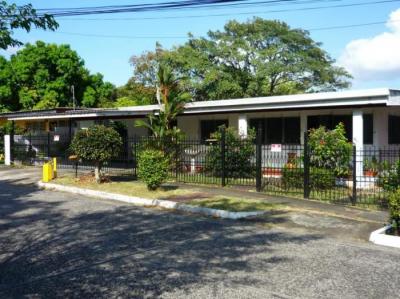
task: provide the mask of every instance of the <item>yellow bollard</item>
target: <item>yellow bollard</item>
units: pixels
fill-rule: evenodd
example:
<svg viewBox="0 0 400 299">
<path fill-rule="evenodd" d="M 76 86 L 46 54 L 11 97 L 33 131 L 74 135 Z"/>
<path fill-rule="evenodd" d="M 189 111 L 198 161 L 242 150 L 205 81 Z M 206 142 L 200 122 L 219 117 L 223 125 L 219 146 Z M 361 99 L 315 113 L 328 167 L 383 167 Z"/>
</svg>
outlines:
<svg viewBox="0 0 400 299">
<path fill-rule="evenodd" d="M 53 158 L 53 178 L 56 178 L 57 176 L 57 158 Z"/>
<path fill-rule="evenodd" d="M 43 176 L 42 181 L 46 183 L 47 182 L 51 181 L 53 178 L 53 167 L 51 163 L 45 163 L 43 166 Z"/>
</svg>

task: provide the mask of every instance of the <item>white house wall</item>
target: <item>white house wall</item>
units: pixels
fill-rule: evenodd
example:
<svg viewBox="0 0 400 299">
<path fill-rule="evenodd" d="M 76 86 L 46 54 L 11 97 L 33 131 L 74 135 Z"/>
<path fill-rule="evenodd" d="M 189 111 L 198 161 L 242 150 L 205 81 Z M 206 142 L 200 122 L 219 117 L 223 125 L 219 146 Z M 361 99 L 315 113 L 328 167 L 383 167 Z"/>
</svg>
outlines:
<svg viewBox="0 0 400 299">
<path fill-rule="evenodd" d="M 301 140 L 303 144 L 303 135 L 307 128 L 307 117 L 314 115 L 352 115 L 354 109 L 348 108 L 343 109 L 326 109 L 314 110 L 292 111 L 255 112 L 245 113 L 247 117 L 248 122 L 253 118 L 284 117 L 300 117 L 301 123 Z M 374 119 L 373 138 L 373 146 L 388 146 L 388 114 L 400 115 L 400 107 L 372 107 L 370 108 L 360 108 L 356 110 L 361 110 L 363 114 L 372 114 Z M 232 113 L 230 114 L 196 115 L 182 116 L 178 117 L 178 127 L 191 139 L 200 139 L 200 122 L 203 120 L 212 120 L 229 119 L 229 125 L 237 129 L 239 120 L 239 113 Z"/>
</svg>

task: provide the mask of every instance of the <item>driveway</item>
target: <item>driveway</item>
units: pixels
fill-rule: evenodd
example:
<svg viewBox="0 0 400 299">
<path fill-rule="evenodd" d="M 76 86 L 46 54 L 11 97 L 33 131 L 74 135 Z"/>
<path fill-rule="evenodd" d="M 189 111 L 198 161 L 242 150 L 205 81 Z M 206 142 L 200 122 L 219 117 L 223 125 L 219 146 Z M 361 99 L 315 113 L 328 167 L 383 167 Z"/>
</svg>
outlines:
<svg viewBox="0 0 400 299">
<path fill-rule="evenodd" d="M 13 175 L 7 170 L 0 170 L 0 298 L 19 298 L 25 296 L 31 298 L 57 297 L 96 298 L 315 298 L 399 298 L 398 283 L 400 279 L 400 251 L 363 242 L 335 238 L 312 230 L 260 225 L 251 221 L 229 221 L 175 213 L 153 209 L 145 209 L 107 201 L 75 196 L 71 194 L 37 190 L 31 183 L 35 180 L 35 170 L 22 170 Z"/>
</svg>

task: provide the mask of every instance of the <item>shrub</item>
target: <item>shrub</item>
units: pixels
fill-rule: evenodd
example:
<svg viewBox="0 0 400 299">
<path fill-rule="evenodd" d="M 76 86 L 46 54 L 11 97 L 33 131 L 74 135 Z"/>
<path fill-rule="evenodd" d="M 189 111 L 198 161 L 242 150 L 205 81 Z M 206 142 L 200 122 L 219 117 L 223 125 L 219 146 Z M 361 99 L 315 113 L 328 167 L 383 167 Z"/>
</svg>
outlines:
<svg viewBox="0 0 400 299">
<path fill-rule="evenodd" d="M 95 166 L 95 172 L 96 182 L 101 183 L 101 168 L 103 163 L 117 157 L 121 150 L 122 144 L 122 140 L 119 134 L 112 128 L 101 125 L 95 125 L 88 129 L 78 131 L 75 135 L 70 146 L 70 150 L 81 159 L 88 161 L 94 162 Z"/>
<path fill-rule="evenodd" d="M 390 219 L 395 232 L 399 235 L 400 235 L 400 188 L 399 188 L 389 196 L 388 202 L 389 208 Z"/>
<path fill-rule="evenodd" d="M 335 173 L 331 170 L 312 167 L 310 170 L 310 177 L 309 181 L 311 190 L 322 190 L 334 188 L 336 179 Z M 285 167 L 282 172 L 282 183 L 284 188 L 289 189 L 293 188 L 302 189 L 304 185 L 304 168 L 293 168 Z"/>
<path fill-rule="evenodd" d="M 243 138 L 232 128 L 225 128 L 225 143 L 226 147 L 225 154 L 225 169 L 227 176 L 235 178 L 242 177 L 251 177 L 255 175 L 255 168 L 252 162 L 252 159 L 255 154 L 255 148 L 254 144 L 255 134 L 255 130 L 249 130 L 247 138 Z M 205 171 L 212 173 L 213 175 L 222 176 L 222 170 L 221 147 L 222 134 L 221 130 L 211 134 L 211 138 L 216 140 L 217 142 L 212 143 L 209 150 L 207 151 L 205 167 Z"/>
<path fill-rule="evenodd" d="M 378 183 L 378 185 L 382 187 L 385 191 L 394 192 L 400 188 L 400 160 L 397 161 L 397 162 L 392 165 L 388 171 L 382 171 L 379 176 Z"/>
<path fill-rule="evenodd" d="M 169 162 L 169 158 L 165 155 L 163 151 L 156 149 L 146 149 L 141 151 L 140 151 L 138 159 L 138 176 L 141 180 L 145 182 L 149 190 L 155 190 L 166 180 L 168 176 Z"/>
<path fill-rule="evenodd" d="M 309 137 L 308 142 L 310 149 L 310 166 L 313 167 L 333 170 L 336 176 L 343 177 L 348 176 L 352 152 L 352 144 L 346 139 L 344 125 L 341 123 L 336 126 L 335 130 L 326 130 L 326 128 L 322 126 L 317 129 L 311 129 L 309 132 Z"/>
</svg>

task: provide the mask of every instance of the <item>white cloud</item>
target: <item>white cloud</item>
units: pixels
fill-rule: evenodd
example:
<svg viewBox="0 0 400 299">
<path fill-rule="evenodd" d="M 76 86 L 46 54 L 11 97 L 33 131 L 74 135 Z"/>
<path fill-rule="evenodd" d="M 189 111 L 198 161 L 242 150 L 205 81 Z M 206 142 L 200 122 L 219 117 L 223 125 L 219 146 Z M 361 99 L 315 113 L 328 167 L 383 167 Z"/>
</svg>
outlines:
<svg viewBox="0 0 400 299">
<path fill-rule="evenodd" d="M 354 40 L 347 44 L 338 61 L 338 64 L 346 68 L 354 77 L 356 81 L 363 80 L 369 81 L 376 80 L 391 80 L 396 78 L 400 78 L 400 9 L 392 12 L 386 24 L 389 30 L 371 38 Z"/>
</svg>

